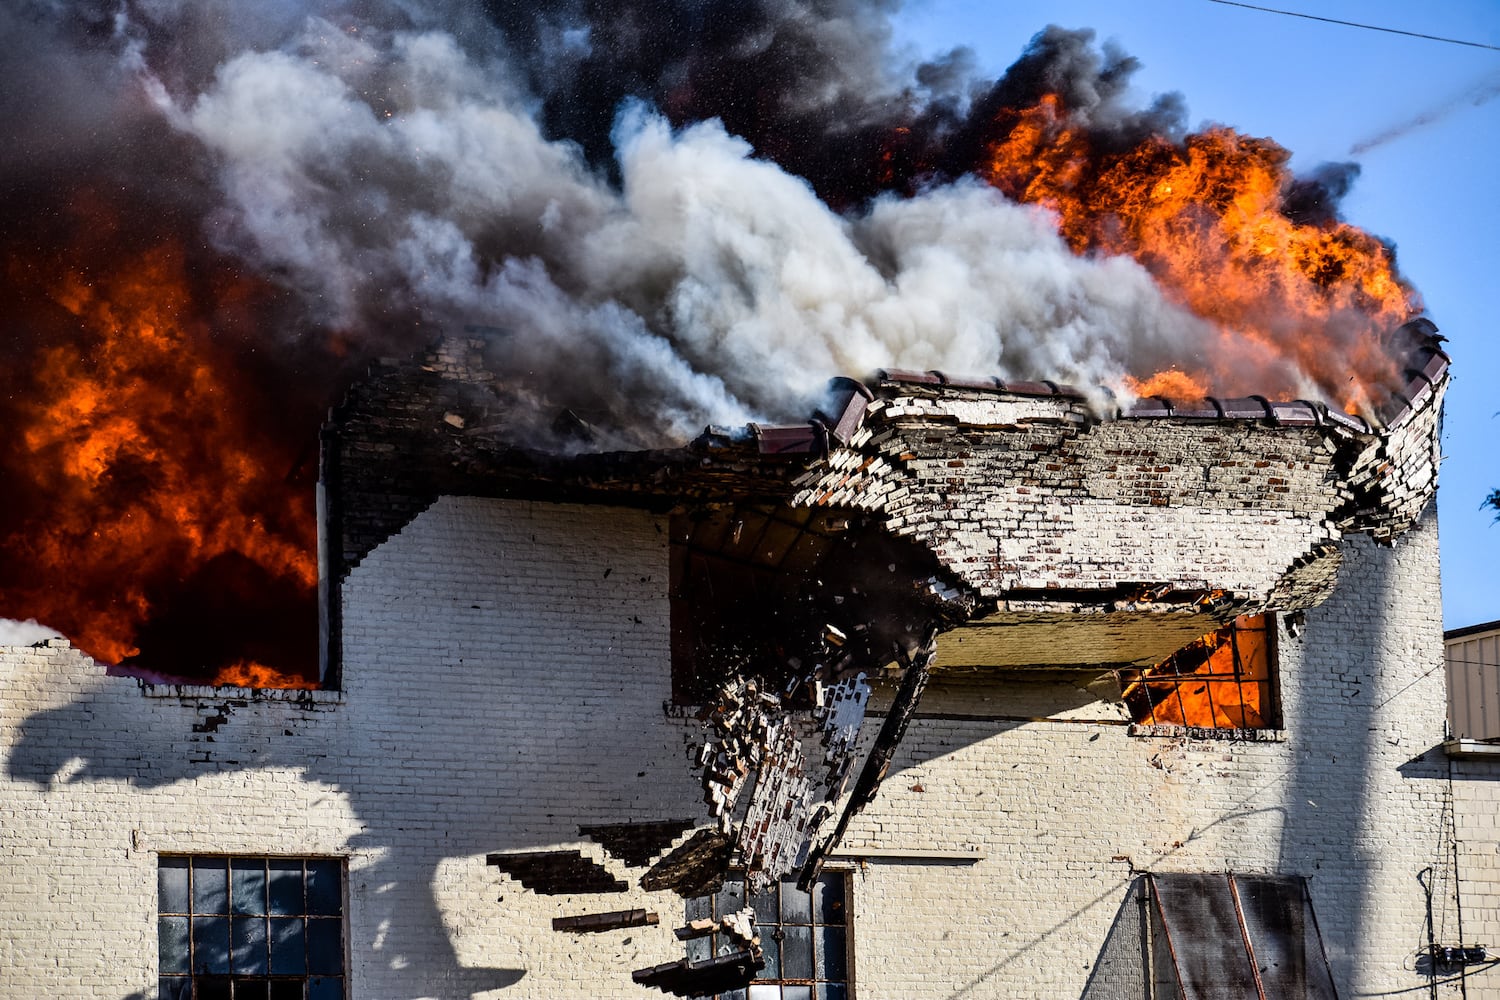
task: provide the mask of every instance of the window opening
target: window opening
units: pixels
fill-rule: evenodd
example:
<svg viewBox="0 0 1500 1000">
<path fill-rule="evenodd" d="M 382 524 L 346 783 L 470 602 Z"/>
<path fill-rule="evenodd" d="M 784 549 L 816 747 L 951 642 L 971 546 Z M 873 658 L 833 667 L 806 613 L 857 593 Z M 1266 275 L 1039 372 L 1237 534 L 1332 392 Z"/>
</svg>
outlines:
<svg viewBox="0 0 1500 1000">
<path fill-rule="evenodd" d="M 1238 617 L 1232 624 L 1200 637 L 1157 664 L 1128 678 L 1122 677 L 1124 699 L 1136 724 L 1229 729 L 1279 728 L 1280 722 L 1275 690 L 1274 616 L 1268 615 Z"/>
<path fill-rule="evenodd" d="M 688 900 L 687 919 L 721 919 L 749 906 L 753 909 L 755 933 L 759 936 L 765 963 L 748 987 L 713 995 L 715 1000 L 848 1000 L 851 968 L 847 917 L 849 893 L 847 872 L 824 871 L 808 892 L 798 889 L 794 878 L 772 886 L 770 890 L 747 897 L 744 878 L 728 878 L 716 894 Z M 716 934 L 688 942 L 688 961 L 699 962 L 737 950 L 743 946 L 728 934 Z"/>
<path fill-rule="evenodd" d="M 343 1000 L 346 994 L 343 922 L 344 876 L 342 860 L 323 858 L 196 856 L 163 856 L 158 868 L 159 1000 Z"/>
</svg>

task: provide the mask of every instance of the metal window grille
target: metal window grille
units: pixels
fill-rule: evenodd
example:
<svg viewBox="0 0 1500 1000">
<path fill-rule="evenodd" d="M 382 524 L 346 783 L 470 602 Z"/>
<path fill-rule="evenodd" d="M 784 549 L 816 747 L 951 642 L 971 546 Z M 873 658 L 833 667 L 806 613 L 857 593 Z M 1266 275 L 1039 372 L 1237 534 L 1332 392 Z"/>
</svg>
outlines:
<svg viewBox="0 0 1500 1000">
<path fill-rule="evenodd" d="M 766 963 L 747 988 L 718 994 L 714 1000 L 849 1000 L 851 973 L 847 914 L 849 894 L 847 872 L 825 871 L 809 892 L 800 891 L 794 878 L 748 898 L 743 879 L 728 879 L 717 894 L 689 900 L 687 919 L 721 918 L 751 906 Z M 714 935 L 689 942 L 688 959 L 694 963 L 737 950 L 741 945 L 728 935 Z"/>
<path fill-rule="evenodd" d="M 1275 632 L 1273 615 L 1242 616 L 1229 626 L 1204 635 L 1152 667 L 1123 679 L 1124 699 L 1136 723 L 1224 729 L 1278 728 L 1280 722 L 1275 689 Z"/>
<path fill-rule="evenodd" d="M 337 859 L 209 856 L 163 856 L 158 867 L 159 1000 L 342 1000 L 346 995 L 343 862 Z"/>
</svg>

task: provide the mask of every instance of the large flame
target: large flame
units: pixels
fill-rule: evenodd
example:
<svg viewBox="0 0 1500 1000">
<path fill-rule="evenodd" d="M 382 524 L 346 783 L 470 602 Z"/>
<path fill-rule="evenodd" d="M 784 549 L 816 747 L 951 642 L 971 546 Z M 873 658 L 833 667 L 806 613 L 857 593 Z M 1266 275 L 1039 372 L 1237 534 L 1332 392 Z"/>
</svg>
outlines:
<svg viewBox="0 0 1500 1000">
<path fill-rule="evenodd" d="M 275 423 L 245 386 L 246 378 L 197 305 L 181 250 L 163 243 L 97 274 L 70 267 L 42 281 L 67 330 L 30 358 L 33 393 L 20 405 L 14 434 L 23 459 L 14 466 L 31 480 L 11 485 L 26 509 L 9 511 L 8 555 L 26 570 L 0 582 L 0 615 L 31 616 L 59 629 L 94 657 L 165 674 L 249 678 L 284 686 L 305 683 L 316 665 L 315 528 L 309 484 L 290 482 L 282 447 L 259 430 L 258 421 Z M 254 283 L 221 275 L 210 294 L 218 306 L 254 292 Z"/>
<path fill-rule="evenodd" d="M 829 17 L 779 5 L 751 5 L 708 31 L 680 31 L 674 4 L 632 5 L 597 20 L 583 63 L 557 62 L 568 45 L 505 43 L 551 37 L 553 5 L 490 5 L 496 31 L 440 37 L 445 10 L 379 0 L 309 16 L 205 20 L 183 11 L 117 12 L 106 31 L 63 10 L 42 13 L 7 55 L 18 65 L 8 119 L 22 138 L 0 163 L 7 236 L 0 291 L 10 383 L 1 395 L 0 616 L 41 619 L 98 657 L 146 672 L 259 684 L 314 678 L 317 655 L 313 491 L 318 419 L 361 358 L 418 351 L 438 326 L 471 322 L 512 326 L 554 387 L 598 375 L 587 396 L 628 402 L 626 420 L 723 422 L 721 413 L 792 419 L 791 371 L 816 381 L 909 347 L 924 366 L 1040 378 L 1118 378 L 1137 394 L 1311 396 L 1356 410 L 1377 410 L 1399 369 L 1383 338 L 1419 307 L 1384 246 L 1315 203 L 1277 145 L 1220 128 L 1185 137 L 1166 116 L 1117 114 L 1130 61 L 1090 55 L 1090 33 L 1046 29 L 1005 77 L 985 86 L 965 73 L 925 74 L 930 101 L 888 75 L 886 8 L 860 4 Z M 1067 249 L 1032 225 L 995 245 L 949 228 L 950 205 L 995 202 L 937 189 L 976 172 L 1006 194 L 1049 211 L 1073 252 L 1137 259 L 1175 302 L 1221 331 L 1222 342 L 1173 308 L 1132 268 L 1019 267 L 1005 288 L 967 257 L 1020 250 L 1056 265 Z M 627 98 L 651 100 L 680 126 L 714 116 L 847 215 L 825 219 L 803 183 L 787 184 L 708 128 L 663 138 L 614 126 Z M 884 240 L 923 220 L 938 227 L 928 251 L 887 276 Z M 926 214 L 862 213 L 880 192 L 912 194 Z M 606 181 L 633 165 L 670 171 L 663 190 Z M 995 305 L 993 329 L 962 334 L 975 303 Z M 1125 271 L 1135 291 L 1121 300 L 1100 292 Z M 1035 316 L 1001 329 L 1016 303 L 1040 304 Z M 541 102 L 512 101 L 515 83 Z M 703 226 L 703 206 L 727 224 Z"/>
<path fill-rule="evenodd" d="M 1288 167 L 1289 153 L 1271 140 L 1248 137 L 1227 128 L 1214 128 L 1179 140 L 1152 134 L 1129 148 L 1098 148 L 1090 130 L 1076 126 L 1061 97 L 1049 93 L 1032 106 L 999 112 L 980 174 L 1012 198 L 1044 207 L 1056 215 L 1059 231 L 1077 253 L 1129 254 L 1147 268 L 1170 295 L 1200 317 L 1263 346 L 1267 358 L 1291 361 L 1349 412 L 1369 411 L 1385 400 L 1397 374 L 1383 338 L 1421 308 L 1416 293 L 1397 276 L 1392 251 L 1378 239 L 1311 206 L 1298 211 L 1289 201 L 1296 181 Z M 1135 371 L 1131 387 L 1140 394 L 1193 395 L 1242 391 L 1243 376 L 1228 354 L 1181 360 L 1184 369 L 1171 374 Z M 1253 391 L 1287 399 L 1308 389 L 1295 383 L 1274 384 L 1275 369 L 1257 372 Z"/>
</svg>

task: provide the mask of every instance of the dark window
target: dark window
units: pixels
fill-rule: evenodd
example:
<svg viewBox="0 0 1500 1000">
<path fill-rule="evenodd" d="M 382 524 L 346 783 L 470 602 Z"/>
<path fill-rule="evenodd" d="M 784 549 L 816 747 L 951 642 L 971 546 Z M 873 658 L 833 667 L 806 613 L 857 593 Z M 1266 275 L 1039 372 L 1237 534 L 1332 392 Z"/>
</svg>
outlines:
<svg viewBox="0 0 1500 1000">
<path fill-rule="evenodd" d="M 1275 651 L 1273 615 L 1242 616 L 1229 626 L 1204 635 L 1157 664 L 1124 680 L 1124 698 L 1137 725 L 1167 725 L 1219 729 L 1279 728 L 1280 721 L 1275 692 Z"/>
<path fill-rule="evenodd" d="M 719 994 L 716 1000 L 848 1000 L 850 976 L 848 920 L 848 881 L 846 872 L 823 872 L 809 894 L 798 889 L 794 879 L 747 899 L 744 880 L 728 879 L 716 895 L 696 898 L 688 902 L 688 919 L 720 919 L 750 906 L 754 912 L 754 924 L 766 962 L 748 988 Z M 694 963 L 738 950 L 741 946 L 732 936 L 717 934 L 688 942 L 688 959 Z"/>
<path fill-rule="evenodd" d="M 158 865 L 159 1000 L 342 1000 L 345 996 L 345 953 L 343 929 L 343 862 L 337 859 L 204 856 L 162 856 Z"/>
</svg>

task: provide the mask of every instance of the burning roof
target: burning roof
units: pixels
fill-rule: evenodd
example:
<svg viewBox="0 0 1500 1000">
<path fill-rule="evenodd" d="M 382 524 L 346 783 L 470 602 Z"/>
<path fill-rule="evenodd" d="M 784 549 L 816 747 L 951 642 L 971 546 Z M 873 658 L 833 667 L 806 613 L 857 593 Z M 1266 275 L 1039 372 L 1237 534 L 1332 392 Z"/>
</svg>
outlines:
<svg viewBox="0 0 1500 1000">
<path fill-rule="evenodd" d="M 764 424 L 758 443 L 795 448 L 802 430 L 773 430 L 803 414 L 828 377 L 888 365 L 1112 386 L 1126 396 L 1305 398 L 1379 422 L 1384 398 L 1402 388 L 1406 349 L 1386 334 L 1421 309 L 1386 245 L 1337 217 L 1352 165 L 1293 176 L 1284 149 L 1222 128 L 1190 134 L 1181 99 L 1169 94 L 1140 109 L 1125 103 L 1135 61 L 1082 31 L 1045 28 L 1000 79 L 980 79 L 958 53 L 914 67 L 891 57 L 888 4 L 597 4 L 463 5 L 379 0 L 199 16 L 192 5 L 129 5 L 107 16 L 58 4 L 6 13 L 4 118 L 21 138 L 0 152 L 7 236 L 0 302 L 10 328 L 0 472 L 13 490 L 0 521 L 0 615 L 44 620 L 99 657 L 166 673 L 246 677 L 256 667 L 312 678 L 314 594 L 312 440 L 320 413 L 373 357 L 411 355 L 440 330 L 480 322 L 510 331 L 502 367 L 593 420 L 602 451 L 660 447 L 665 479 L 692 463 L 676 446 L 707 424 Z M 777 497 L 781 470 L 759 459 L 696 471 Z M 526 440 L 540 448 L 556 435 L 549 421 Z"/>
<path fill-rule="evenodd" d="M 484 337 L 453 338 L 421 361 L 378 368 L 335 412 L 325 434 L 324 481 L 331 524 L 329 562 L 337 578 L 439 495 L 448 493 L 645 507 L 670 516 L 674 697 L 702 705 L 704 795 L 717 828 L 699 852 L 716 871 L 735 858 L 762 887 L 792 872 L 813 880 L 855 811 L 872 800 L 933 670 L 1134 672 L 1197 642 L 1207 668 L 1230 654 L 1204 634 L 1270 611 L 1293 615 L 1322 601 L 1333 589 L 1343 535 L 1362 531 L 1387 542 L 1410 526 L 1433 496 L 1448 360 L 1430 323 L 1418 320 L 1396 332 L 1410 362 L 1406 385 L 1382 406 L 1377 424 L 1310 401 L 1275 402 L 1264 397 L 1138 400 L 1126 410 L 1100 415 L 1097 401 L 1066 385 L 883 370 L 868 382 L 835 379 L 821 412 L 805 424 L 711 429 L 680 449 L 579 451 L 592 430 L 570 409 L 548 422 L 537 400 L 519 398 L 514 381 L 486 372 Z M 866 753 L 858 741 L 874 676 L 891 671 L 901 678 L 882 728 Z M 550 434 L 548 448 L 518 445 L 513 412 L 526 418 L 526 435 Z M 686 881 L 701 889 L 705 874 L 686 863 Z"/>
</svg>

